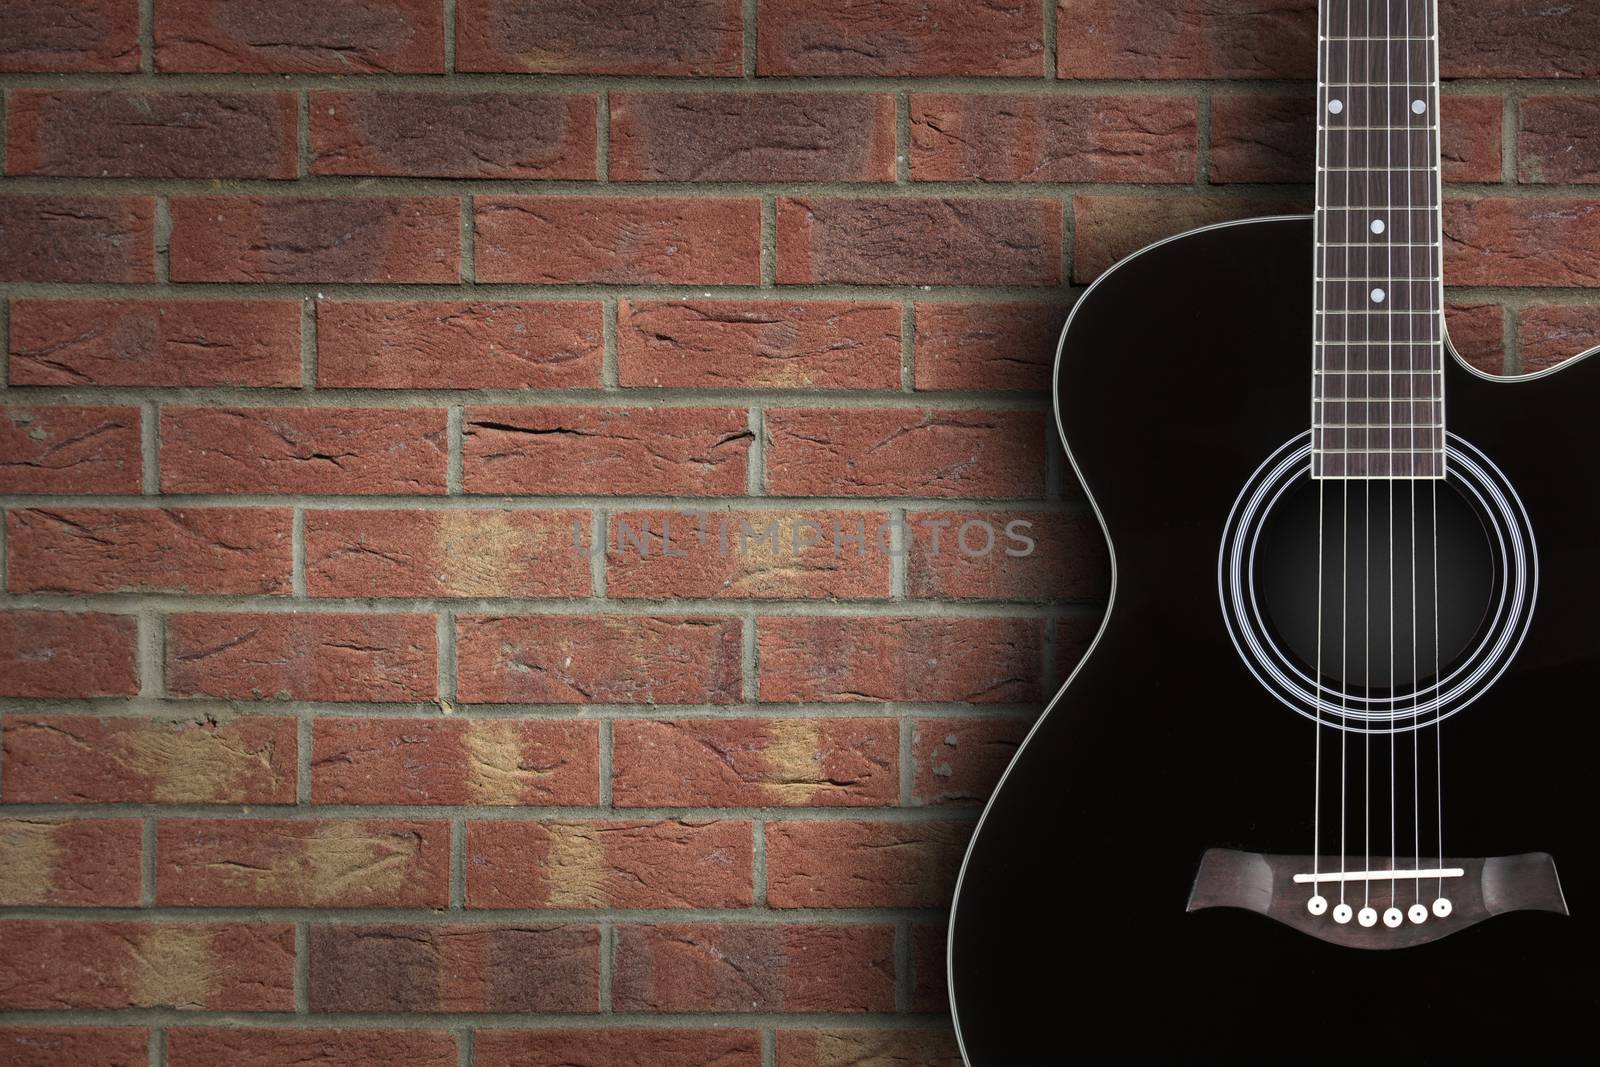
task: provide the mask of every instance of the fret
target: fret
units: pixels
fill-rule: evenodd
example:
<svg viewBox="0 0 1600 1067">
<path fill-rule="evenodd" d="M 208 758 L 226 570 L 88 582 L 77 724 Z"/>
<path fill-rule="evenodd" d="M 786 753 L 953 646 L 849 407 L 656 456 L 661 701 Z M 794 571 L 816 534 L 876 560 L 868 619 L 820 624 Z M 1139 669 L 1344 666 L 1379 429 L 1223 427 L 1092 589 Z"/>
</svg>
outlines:
<svg viewBox="0 0 1600 1067">
<path fill-rule="evenodd" d="M 1388 264 L 1388 277 L 1380 276 L 1369 281 L 1363 279 L 1319 278 L 1320 310 L 1339 312 L 1381 313 L 1423 310 L 1436 312 L 1438 288 L 1435 279 L 1413 277 L 1406 271 L 1409 266 L 1403 257 L 1395 257 Z"/>
<path fill-rule="evenodd" d="M 1391 309 L 1389 310 L 1315 310 L 1314 314 L 1327 316 L 1340 315 L 1344 316 L 1363 315 L 1370 315 L 1375 316 L 1386 315 L 1390 316 L 1397 315 L 1425 315 L 1432 316 L 1438 313 L 1434 310 L 1407 310 Z"/>
<path fill-rule="evenodd" d="M 1346 277 L 1317 275 L 1313 278 L 1317 283 L 1330 285 L 1359 283 L 1366 284 L 1389 282 L 1395 282 L 1395 277 Z M 1439 277 L 1423 278 L 1412 276 L 1410 280 L 1416 283 L 1435 283 L 1441 281 Z"/>
<path fill-rule="evenodd" d="M 1414 377 L 1422 380 L 1420 384 L 1416 382 L 1411 383 L 1414 388 L 1396 388 L 1394 382 L 1382 378 L 1355 377 L 1348 379 L 1318 379 L 1316 383 L 1318 391 L 1315 398 L 1327 401 L 1373 402 L 1384 401 L 1439 401 L 1444 398 L 1438 393 L 1421 387 L 1437 381 L 1437 376 L 1433 374 L 1420 374 Z"/>
<path fill-rule="evenodd" d="M 1434 43 L 1430 40 L 1393 40 L 1386 42 L 1381 40 L 1374 42 L 1324 42 L 1322 47 L 1324 67 L 1318 82 L 1325 85 L 1372 84 L 1391 87 L 1396 84 L 1432 85 L 1437 82 L 1437 66 L 1434 59 Z"/>
<path fill-rule="evenodd" d="M 1318 282 L 1354 282 L 1367 280 L 1417 284 L 1436 283 L 1439 279 L 1437 245 L 1399 245 L 1389 246 L 1377 244 L 1346 246 L 1323 244 L 1318 251 L 1316 267 L 1319 271 L 1315 277 Z"/>
<path fill-rule="evenodd" d="M 1385 125 L 1373 126 L 1319 125 L 1318 132 L 1323 134 L 1342 133 L 1377 133 L 1381 132 L 1438 133 L 1439 127 L 1431 125 L 1401 126 L 1393 126 Z"/>
<path fill-rule="evenodd" d="M 1320 41 L 1336 43 L 1345 42 L 1382 42 L 1386 43 L 1400 41 L 1424 41 L 1431 42 L 1437 39 L 1432 36 L 1405 36 L 1394 34 L 1392 35 L 1364 36 L 1321 36 Z"/>
<path fill-rule="evenodd" d="M 1347 239 L 1358 235 L 1368 238 L 1367 246 L 1400 247 L 1416 243 L 1434 244 L 1440 239 L 1440 213 L 1432 206 L 1395 207 L 1378 205 L 1340 204 L 1323 202 L 1317 208 L 1317 236 L 1319 241 L 1325 238 L 1344 239 L 1346 243 L 1355 244 Z M 1397 244 L 1386 245 L 1377 238 L 1396 237 Z M 1326 200 L 1328 194 L 1325 190 L 1321 199 Z"/>
<path fill-rule="evenodd" d="M 1326 168 L 1318 168 L 1317 207 L 1335 210 L 1350 208 L 1365 211 L 1419 211 L 1429 215 L 1438 203 L 1437 174 L 1433 171 L 1406 171 L 1403 157 L 1392 170 L 1383 166 L 1364 171 L 1341 171 L 1325 178 Z M 1403 231 L 1403 218 L 1387 219 L 1382 237 L 1393 237 L 1397 240 L 1413 240 L 1417 236 Z M 1429 160 L 1437 160 L 1438 152 L 1429 152 Z M 1379 234 L 1366 234 L 1366 237 L 1379 237 Z"/>
<path fill-rule="evenodd" d="M 1355 399 L 1346 397 L 1328 398 L 1314 397 L 1312 402 L 1326 406 L 1332 405 L 1344 421 L 1376 426 L 1402 422 L 1426 422 L 1441 423 L 1443 418 L 1442 399 L 1420 397 L 1392 397 Z"/>
<path fill-rule="evenodd" d="M 1314 434 L 1313 446 L 1320 452 L 1349 454 L 1382 451 L 1430 452 L 1444 448 L 1444 430 L 1440 427 L 1433 427 L 1425 431 L 1364 427 L 1349 431 L 1317 430 Z"/>
<path fill-rule="evenodd" d="M 1333 345 L 1320 352 L 1314 374 L 1356 371 L 1402 370 L 1416 372 L 1437 372 L 1443 365 L 1443 344 L 1431 343 L 1427 345 L 1392 345 L 1386 342 L 1372 344 L 1352 344 Z"/>
<path fill-rule="evenodd" d="M 1376 452 L 1353 454 L 1314 454 L 1312 476 L 1322 478 L 1340 478 L 1352 480 L 1380 480 L 1433 479 L 1444 477 L 1446 466 L 1444 452 L 1440 450 L 1419 454 Z"/>
</svg>

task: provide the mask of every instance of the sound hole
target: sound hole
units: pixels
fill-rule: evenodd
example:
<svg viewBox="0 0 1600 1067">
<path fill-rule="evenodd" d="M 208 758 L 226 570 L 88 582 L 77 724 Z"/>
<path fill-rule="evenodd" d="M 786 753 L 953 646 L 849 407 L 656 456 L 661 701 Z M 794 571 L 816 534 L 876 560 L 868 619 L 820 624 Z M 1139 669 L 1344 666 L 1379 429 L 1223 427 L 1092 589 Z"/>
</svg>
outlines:
<svg viewBox="0 0 1600 1067">
<path fill-rule="evenodd" d="M 1318 518 L 1321 514 L 1321 677 L 1333 691 L 1375 698 L 1402 697 L 1435 684 L 1435 663 L 1444 677 L 1481 641 L 1501 584 L 1490 527 L 1474 503 L 1450 481 L 1315 481 L 1305 476 L 1287 489 L 1264 520 L 1255 553 L 1254 583 L 1264 620 L 1279 647 L 1313 676 L 1318 664 Z M 1437 583 L 1435 579 L 1435 530 L 1437 534 Z M 1437 632 L 1434 597 L 1437 589 Z"/>
</svg>

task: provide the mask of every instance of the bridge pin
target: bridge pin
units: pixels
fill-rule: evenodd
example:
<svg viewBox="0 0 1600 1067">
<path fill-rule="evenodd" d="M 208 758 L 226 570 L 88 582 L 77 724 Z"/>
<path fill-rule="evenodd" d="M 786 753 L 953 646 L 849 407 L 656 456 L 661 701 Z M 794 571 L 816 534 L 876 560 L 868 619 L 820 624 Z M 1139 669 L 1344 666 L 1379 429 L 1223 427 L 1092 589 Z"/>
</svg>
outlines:
<svg viewBox="0 0 1600 1067">
<path fill-rule="evenodd" d="M 1440 897 L 1434 901 L 1432 908 L 1434 915 L 1440 918 L 1446 918 L 1452 913 L 1452 906 L 1451 901 L 1447 898 Z"/>
<path fill-rule="evenodd" d="M 1403 916 L 1398 908 L 1391 907 L 1385 910 L 1383 917 L 1385 925 L 1392 929 L 1397 928 L 1403 923 Z"/>
<path fill-rule="evenodd" d="M 1338 904 L 1333 911 L 1333 917 L 1336 922 L 1340 924 L 1346 924 L 1351 921 L 1353 914 L 1353 910 L 1348 904 Z"/>
<path fill-rule="evenodd" d="M 1358 921 L 1361 926 L 1370 928 L 1376 924 L 1378 917 L 1377 912 L 1372 907 L 1365 907 L 1359 912 Z"/>
<path fill-rule="evenodd" d="M 1428 909 L 1419 903 L 1412 905 L 1408 911 L 1408 916 L 1411 922 L 1415 924 L 1419 924 L 1424 923 L 1428 916 Z"/>
<path fill-rule="evenodd" d="M 1328 905 L 1327 900 L 1319 894 L 1311 897 L 1307 903 L 1308 911 L 1314 916 L 1321 916 L 1327 911 Z"/>
</svg>

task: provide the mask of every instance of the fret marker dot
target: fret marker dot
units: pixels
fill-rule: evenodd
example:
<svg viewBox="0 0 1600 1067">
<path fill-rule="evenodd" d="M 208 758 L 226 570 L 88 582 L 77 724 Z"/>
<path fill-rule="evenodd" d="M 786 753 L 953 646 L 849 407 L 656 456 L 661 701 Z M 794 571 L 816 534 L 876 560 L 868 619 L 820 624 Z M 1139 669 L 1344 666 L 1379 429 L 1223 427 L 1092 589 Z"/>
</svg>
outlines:
<svg viewBox="0 0 1600 1067">
<path fill-rule="evenodd" d="M 1385 232 L 1386 226 L 1383 220 L 1374 220 L 1371 225 L 1371 229 L 1374 234 L 1381 234 Z"/>
<path fill-rule="evenodd" d="M 1329 101 L 1328 107 L 1329 112 L 1336 115 L 1341 113 L 1343 109 L 1343 104 L 1341 100 L 1335 99 Z"/>
<path fill-rule="evenodd" d="M 1420 99 L 1413 102 L 1412 107 L 1413 112 L 1419 115 L 1423 114 L 1427 108 L 1426 102 Z"/>
<path fill-rule="evenodd" d="M 1383 303 L 1385 299 L 1386 295 L 1383 289 L 1379 288 L 1375 288 L 1371 294 L 1371 299 L 1376 303 Z"/>
</svg>

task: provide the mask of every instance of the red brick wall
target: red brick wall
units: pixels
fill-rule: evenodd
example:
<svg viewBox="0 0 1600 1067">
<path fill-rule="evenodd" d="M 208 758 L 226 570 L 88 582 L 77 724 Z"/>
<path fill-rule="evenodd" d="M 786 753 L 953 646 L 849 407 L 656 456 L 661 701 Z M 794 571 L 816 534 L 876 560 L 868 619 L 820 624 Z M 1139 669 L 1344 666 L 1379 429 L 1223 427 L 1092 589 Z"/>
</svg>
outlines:
<svg viewBox="0 0 1600 1067">
<path fill-rule="evenodd" d="M 1054 334 L 1073 295 L 1125 252 L 1190 225 L 1308 205 L 1313 5 L 1171 0 L 8 0 L 0 10 L 5 142 L 0 227 L 6 362 L 0 432 L 5 591 L 0 596 L 0 1063 L 39 1065 L 381 1064 L 786 1067 L 956 1063 L 942 1002 L 942 914 L 971 820 L 1018 738 L 1091 636 L 1107 581 L 1098 531 L 1053 444 L 1045 390 Z M 1447 216 L 1454 338 L 1483 367 L 1544 368 L 1598 339 L 1600 272 L 1600 6 L 1445 0 Z M 953 544 L 968 521 L 1031 522 L 1032 555 L 968 555 Z M 734 530 L 776 523 L 783 541 L 725 553 L 680 510 L 699 505 Z M 862 532 L 866 550 L 792 545 L 834 525 Z M 878 548 L 878 532 L 908 518 L 915 533 L 904 554 Z M 650 526 L 649 548 L 576 553 Z M 658 533 L 675 513 L 673 556 Z"/>
</svg>

